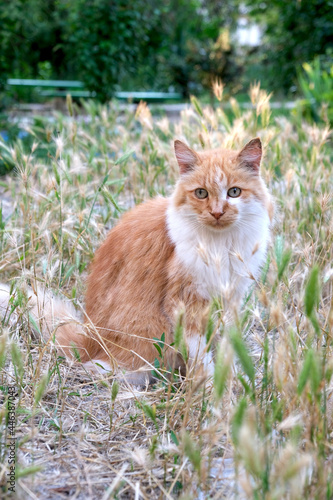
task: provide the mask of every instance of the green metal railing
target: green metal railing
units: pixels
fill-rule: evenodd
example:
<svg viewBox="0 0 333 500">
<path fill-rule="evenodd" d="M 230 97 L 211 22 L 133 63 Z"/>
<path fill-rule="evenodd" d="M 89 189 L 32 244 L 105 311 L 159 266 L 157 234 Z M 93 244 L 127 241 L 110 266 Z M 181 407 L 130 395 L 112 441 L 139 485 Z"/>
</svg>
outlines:
<svg viewBox="0 0 333 500">
<path fill-rule="evenodd" d="M 61 80 L 57 81 L 53 80 L 23 79 L 7 79 L 7 86 L 32 87 L 37 89 L 39 95 L 43 97 L 66 97 L 67 93 L 74 97 L 95 97 L 95 92 L 91 92 L 84 89 L 84 83 L 80 81 L 65 81 Z M 179 93 L 175 92 L 161 92 L 139 91 L 135 91 L 131 92 L 115 92 L 113 96 L 120 100 L 133 101 L 141 101 L 139 100 L 150 101 L 180 100 L 183 96 Z"/>
</svg>

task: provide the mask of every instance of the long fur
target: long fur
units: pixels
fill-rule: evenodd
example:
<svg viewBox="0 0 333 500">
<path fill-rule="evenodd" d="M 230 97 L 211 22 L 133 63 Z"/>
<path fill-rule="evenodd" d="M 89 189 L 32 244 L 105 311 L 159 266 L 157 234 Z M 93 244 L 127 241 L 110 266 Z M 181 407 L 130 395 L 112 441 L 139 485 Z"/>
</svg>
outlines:
<svg viewBox="0 0 333 500">
<path fill-rule="evenodd" d="M 203 334 L 210 300 L 214 296 L 223 296 L 228 308 L 240 304 L 249 286 L 257 278 L 266 253 L 272 209 L 271 199 L 260 175 L 261 144 L 259 139 L 254 139 L 239 152 L 222 149 L 200 153 L 193 151 L 180 141 L 174 143 L 181 176 L 170 199 L 159 197 L 138 206 L 123 216 L 117 226 L 111 230 L 106 240 L 97 251 L 90 269 L 86 298 L 85 326 L 81 326 L 71 304 L 58 300 L 47 294 L 42 298 L 39 292 L 30 294 L 31 314 L 38 319 L 42 316 L 46 318 L 43 332 L 55 333 L 57 344 L 67 356 L 72 356 L 74 344 L 76 354 L 87 367 L 98 367 L 101 371 L 114 368 L 115 362 L 120 370 L 125 370 L 130 381 L 140 383 L 148 377 L 157 353 L 154 343 L 165 334 L 165 354 L 167 362 L 180 368 L 185 368 L 172 346 L 177 313 L 185 309 L 185 328 L 191 362 L 197 361 L 199 357 L 208 371 L 212 371 L 212 355 L 206 352 Z M 3 285 L 0 291 L 0 311 L 8 308 L 9 288 Z M 242 191 L 240 197 L 232 198 L 227 194 L 231 187 L 239 187 Z M 199 199 L 195 193 L 200 187 L 208 192 L 207 198 Z"/>
</svg>

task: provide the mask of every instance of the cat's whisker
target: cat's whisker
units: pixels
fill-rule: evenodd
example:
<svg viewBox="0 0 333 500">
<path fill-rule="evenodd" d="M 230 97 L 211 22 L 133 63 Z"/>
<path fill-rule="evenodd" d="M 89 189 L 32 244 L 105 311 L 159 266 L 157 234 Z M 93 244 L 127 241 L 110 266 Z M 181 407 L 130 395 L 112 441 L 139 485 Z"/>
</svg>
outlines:
<svg viewBox="0 0 333 500">
<path fill-rule="evenodd" d="M 257 138 L 251 141 L 239 152 L 223 149 L 197 153 L 180 141 L 175 141 L 175 151 L 180 171 L 180 178 L 173 195 L 168 198 L 159 197 L 141 204 L 129 211 L 110 232 L 106 240 L 96 252 L 90 269 L 86 297 L 85 324 L 81 323 L 70 303 L 49 297 L 44 313 L 48 330 L 45 336 L 50 338 L 52 329 L 55 334 L 57 344 L 67 356 L 72 357 L 72 345 L 76 346 L 82 362 L 94 361 L 122 367 L 132 374 L 138 371 L 155 369 L 156 347 L 165 347 L 165 363 L 174 363 L 177 349 L 172 345 L 178 318 L 174 311 L 184 309 L 184 338 L 190 351 L 195 353 L 202 340 L 203 320 L 207 315 L 211 299 L 217 295 L 230 302 L 240 303 L 249 285 L 249 277 L 256 278 L 265 256 L 269 232 L 268 217 L 270 198 L 259 172 L 261 156 L 261 141 Z M 241 187 L 237 187 L 239 179 L 240 186 L 245 185 L 250 196 L 243 197 Z M 1 305 L 7 307 L 7 291 Z M 67 317 L 76 321 L 75 326 L 68 324 Z M 233 185 L 227 184 L 230 177 L 237 179 Z M 38 313 L 32 307 L 31 314 L 38 319 Z M 177 361 L 181 369 L 184 363 Z"/>
</svg>

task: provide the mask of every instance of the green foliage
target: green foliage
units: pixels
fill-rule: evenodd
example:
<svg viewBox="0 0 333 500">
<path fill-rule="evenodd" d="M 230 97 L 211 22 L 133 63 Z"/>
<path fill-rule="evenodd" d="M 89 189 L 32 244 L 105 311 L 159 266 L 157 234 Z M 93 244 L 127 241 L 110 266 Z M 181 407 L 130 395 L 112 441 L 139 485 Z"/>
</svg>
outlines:
<svg viewBox="0 0 333 500">
<path fill-rule="evenodd" d="M 302 369 L 299 375 L 298 384 L 297 389 L 298 395 L 301 395 L 305 387 L 308 380 L 310 381 L 310 385 L 313 395 L 316 395 L 321 381 L 321 376 L 320 363 L 318 358 L 311 347 L 307 352 L 304 361 Z"/>
<path fill-rule="evenodd" d="M 276 238 L 274 246 L 275 252 L 275 257 L 278 270 L 278 280 L 281 280 L 286 269 L 289 264 L 291 257 L 291 251 L 290 249 L 284 250 L 284 241 L 283 237 L 280 235 L 276 237 Z"/>
<path fill-rule="evenodd" d="M 155 425 L 156 429 L 158 430 L 157 418 L 156 409 L 156 405 L 154 404 L 152 405 L 144 401 L 140 402 L 137 402 L 138 407 L 142 409 L 145 416 L 152 420 Z"/>
<path fill-rule="evenodd" d="M 13 342 L 11 346 L 11 356 L 14 368 L 16 379 L 19 383 L 19 385 L 22 381 L 24 373 L 24 368 L 22 356 L 19 346 L 14 342 Z"/>
<path fill-rule="evenodd" d="M 79 77 L 83 79 L 88 89 L 96 92 L 97 97 L 103 100 L 109 99 L 112 95 L 115 85 L 136 72 L 137 61 L 144 52 L 146 44 L 149 39 L 149 32 L 156 22 L 156 15 L 154 11 L 154 5 L 141 0 L 136 0 L 132 3 L 130 9 L 127 0 L 121 0 L 113 1 L 111 5 L 109 0 L 77 0 L 69 5 L 69 21 L 67 37 L 67 45 L 71 60 Z"/>
<path fill-rule="evenodd" d="M 229 31 L 235 22 L 236 8 L 221 1 L 177 0 L 152 0 L 148 3 L 143 0 L 135 0 L 129 4 L 126 0 L 74 0 L 70 2 L 63 0 L 47 2 L 47 8 L 42 0 L 12 0 L 10 3 L 0 0 L 0 90 L 4 88 L 7 78 L 80 79 L 102 101 L 109 100 L 115 89 L 131 90 L 144 88 L 167 90 L 171 86 L 187 95 L 195 89 L 210 88 L 213 78 L 218 76 L 229 82 L 236 76 L 236 67 L 232 58 L 233 52 Z M 37 99 L 30 90 L 17 88 L 11 91 L 11 97 L 17 99 Z M 8 91 L 3 98 L 3 104 L 8 103 Z"/>
<path fill-rule="evenodd" d="M 0 92 L 4 87 L 7 78 L 29 78 L 33 77 L 44 78 L 49 78 L 56 75 L 64 77 L 69 69 L 64 45 L 64 32 L 67 21 L 66 2 L 65 0 L 47 2 L 47 7 L 43 0 L 12 0 L 8 2 L 0 0 Z M 32 97 L 31 90 L 24 90 L 16 89 L 10 94 L 16 99 Z M 6 96 L 1 96 L 4 103 L 8 102 L 8 92 Z"/>
<path fill-rule="evenodd" d="M 233 442 L 237 445 L 239 444 L 239 433 L 243 423 L 247 406 L 247 400 L 244 398 L 240 400 L 233 417 L 231 430 Z"/>
<path fill-rule="evenodd" d="M 188 432 L 185 432 L 183 438 L 182 442 L 183 440 L 184 451 L 186 455 L 189 459 L 197 472 L 200 473 L 201 463 L 201 455 L 200 450 L 196 445 L 194 440 Z"/>
<path fill-rule="evenodd" d="M 278 90 L 283 89 L 287 92 L 295 85 L 298 66 L 313 59 L 316 55 L 325 54 L 328 47 L 332 46 L 332 33 L 333 29 L 332 2 L 324 0 L 272 0 L 268 2 L 258 2 L 254 0 L 247 0 L 246 4 L 249 6 L 251 15 L 262 25 L 264 32 L 263 42 L 259 48 L 259 62 L 265 82 L 269 89 Z"/>
<path fill-rule="evenodd" d="M 118 380 L 114 380 L 113 384 L 112 382 L 111 395 L 111 399 L 113 403 L 116 399 L 119 391 L 119 385 L 117 381 Z"/>
<path fill-rule="evenodd" d="M 301 103 L 301 109 L 303 114 L 309 121 L 313 120 L 318 121 L 323 120 L 332 124 L 333 122 L 333 64 L 326 68 L 320 57 L 316 57 L 312 63 L 304 63 L 298 74 L 298 83 L 304 97 L 304 99 Z M 330 52 L 331 58 L 332 56 L 332 52 Z"/>
<path fill-rule="evenodd" d="M 38 384 L 36 388 L 35 396 L 35 400 L 34 402 L 35 406 L 37 406 L 44 394 L 47 387 L 47 385 L 49 381 L 49 375 L 48 373 L 44 375 L 43 375 Z"/>
<path fill-rule="evenodd" d="M 174 345 L 176 349 L 178 349 L 184 360 L 186 363 L 188 360 L 188 350 L 186 344 L 186 342 L 184 336 L 184 311 L 180 311 L 178 315 L 177 321 L 174 333 Z"/>
<path fill-rule="evenodd" d="M 218 77 L 223 78 L 224 82 L 228 82 L 239 76 L 239 68 L 236 64 L 233 46 L 230 39 L 229 32 L 235 26 L 238 9 L 238 1 L 226 2 L 219 0 L 174 0 L 170 1 L 164 0 L 162 4 L 161 15 L 156 32 L 160 38 L 160 44 L 154 57 L 162 76 L 166 76 L 170 85 L 175 85 L 186 97 L 191 93 L 200 91 L 204 88 L 210 88 L 214 78 Z"/>
<path fill-rule="evenodd" d="M 57 296 L 60 290 L 67 297 L 83 303 L 87 267 L 95 251 L 121 215 L 105 194 L 106 189 L 111 193 L 118 207 L 125 210 L 158 193 L 169 193 L 177 178 L 171 139 L 177 135 L 196 145 L 203 139 L 213 147 L 232 144 L 239 149 L 257 133 L 264 140 L 265 154 L 262 170 L 278 208 L 263 276 L 244 305 L 245 314 L 236 319 L 234 329 L 225 321 L 230 302 L 214 301 L 215 331 L 209 322 L 206 333 L 211 342 L 215 365 L 214 378 L 206 381 L 201 367 L 196 365 L 175 383 L 172 376 L 153 386 L 139 389 L 113 377 L 85 372 L 81 365 L 58 357 L 53 346 L 54 336 L 46 343 L 32 332 L 31 312 L 23 294 L 14 294 L 11 303 L 13 323 L 5 319 L 0 342 L 1 385 L 16 385 L 17 471 L 24 469 L 26 463 L 52 464 L 55 476 L 60 477 L 65 467 L 69 477 L 76 474 L 79 482 L 71 482 L 71 495 L 91 496 L 90 485 L 94 485 L 94 496 L 101 498 L 105 495 L 152 498 L 178 498 L 181 489 L 182 498 L 206 498 L 239 496 L 246 492 L 247 498 L 332 498 L 332 451 L 331 384 L 333 369 L 332 326 L 332 205 L 330 196 L 332 152 L 325 127 L 302 122 L 299 115 L 279 118 L 270 126 L 264 127 L 260 107 L 242 112 L 234 106 L 226 118 L 223 104 L 215 111 L 194 99 L 189 113 L 183 113 L 176 124 L 152 116 L 148 124 L 131 110 L 121 111 L 112 102 L 106 107 L 90 100 L 84 103 L 89 120 L 77 119 L 75 102 L 72 117 L 55 114 L 53 122 L 46 119 L 34 120 L 30 129 L 38 144 L 36 149 L 22 149 L 22 144 L 13 143 L 17 172 L 1 180 L 1 186 L 13 209 L 0 221 L 2 281 L 38 284 Z M 166 347 L 179 350 L 187 361 L 186 317 L 180 312 L 173 345 Z M 1 387 L 5 398 L 0 413 L 0 458 L 7 454 L 5 422 L 9 401 Z M 45 467 L 33 481 L 22 476 L 21 484 L 38 496 L 41 484 L 49 477 L 49 466 Z M 153 348 L 162 365 L 167 335 L 160 332 Z M 91 456 L 96 464 L 107 464 L 97 482 Z M 85 471 L 86 480 L 81 481 L 76 470 Z M 288 265 L 288 249 L 292 249 L 292 265 Z M 48 153 L 42 162 L 38 156 L 41 150 Z M 39 374 L 48 372 L 48 383 Z M 16 313 L 23 320 L 17 328 Z"/>
<path fill-rule="evenodd" d="M 215 361 L 214 374 L 214 387 L 217 400 L 220 400 L 222 397 L 226 387 L 227 381 L 230 371 L 230 365 L 225 358 L 222 348 L 222 345 L 220 344 L 219 348 L 218 348 Z"/>
<path fill-rule="evenodd" d="M 314 310 L 319 304 L 320 297 L 319 276 L 319 270 L 318 266 L 314 266 L 310 273 L 310 274 L 305 290 L 305 295 L 304 299 L 305 309 L 306 315 L 310 318 L 314 312 Z"/>
<path fill-rule="evenodd" d="M 242 337 L 240 332 L 234 329 L 230 333 L 230 339 L 234 350 L 238 358 L 245 373 L 248 377 L 252 384 L 254 383 L 255 372 L 255 368 L 247 347 Z"/>
</svg>

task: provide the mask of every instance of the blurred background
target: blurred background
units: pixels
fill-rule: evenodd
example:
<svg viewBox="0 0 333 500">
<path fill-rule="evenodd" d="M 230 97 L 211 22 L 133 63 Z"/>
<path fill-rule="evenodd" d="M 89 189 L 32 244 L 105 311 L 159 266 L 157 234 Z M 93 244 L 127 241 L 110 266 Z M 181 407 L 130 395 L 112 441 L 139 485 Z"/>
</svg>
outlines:
<svg viewBox="0 0 333 500">
<path fill-rule="evenodd" d="M 261 87 L 273 93 L 276 100 L 289 100 L 297 96 L 328 102 L 332 100 L 333 0 L 272 0 L 268 1 L 242 0 L 68 0 L 0 0 L 0 107 L 4 110 L 16 102 L 43 101 L 47 96 L 38 87 L 7 84 L 11 79 L 70 80 L 82 82 L 82 89 L 104 103 L 120 91 L 152 91 L 177 92 L 185 101 L 191 93 L 209 101 L 212 94 L 212 82 L 220 78 L 225 86 L 224 96 L 236 95 L 241 102 L 252 81 L 261 81 Z"/>
</svg>

